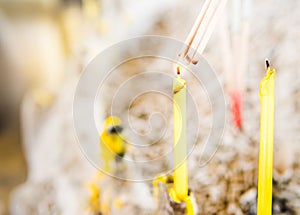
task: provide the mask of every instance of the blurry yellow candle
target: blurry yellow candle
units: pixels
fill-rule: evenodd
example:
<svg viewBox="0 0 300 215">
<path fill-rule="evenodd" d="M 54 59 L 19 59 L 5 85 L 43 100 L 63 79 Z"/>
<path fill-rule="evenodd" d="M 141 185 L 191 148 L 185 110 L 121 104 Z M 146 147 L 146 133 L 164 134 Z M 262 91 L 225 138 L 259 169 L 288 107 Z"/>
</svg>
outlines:
<svg viewBox="0 0 300 215">
<path fill-rule="evenodd" d="M 187 164 L 186 160 L 187 156 L 186 131 L 186 81 L 178 76 L 173 81 L 174 118 L 174 163 L 175 167 L 174 174 L 174 188 L 176 196 L 180 201 L 184 201 L 188 194 L 188 179 Z"/>
<path fill-rule="evenodd" d="M 266 77 L 261 81 L 260 86 L 261 113 L 260 126 L 260 141 L 259 162 L 258 185 L 258 208 L 257 215 L 272 215 L 272 181 L 273 159 L 274 131 L 274 92 L 275 70 L 270 69 L 268 62 L 267 63 L 267 68 L 268 66 Z"/>
</svg>

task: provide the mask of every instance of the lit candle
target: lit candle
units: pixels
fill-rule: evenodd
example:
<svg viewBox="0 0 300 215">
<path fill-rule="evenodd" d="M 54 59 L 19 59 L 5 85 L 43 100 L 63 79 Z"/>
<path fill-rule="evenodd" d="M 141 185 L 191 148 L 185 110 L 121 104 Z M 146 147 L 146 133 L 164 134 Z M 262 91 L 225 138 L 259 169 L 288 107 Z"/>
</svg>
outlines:
<svg viewBox="0 0 300 215">
<path fill-rule="evenodd" d="M 174 117 L 174 163 L 175 167 L 174 174 L 174 189 L 177 199 L 184 201 L 188 194 L 188 182 L 187 161 L 186 163 L 187 155 L 186 132 L 186 81 L 180 77 L 180 69 L 178 66 L 177 71 L 177 77 L 173 81 Z"/>
<path fill-rule="evenodd" d="M 177 64 L 177 77 L 173 81 L 174 125 L 174 164 L 175 168 L 174 173 L 174 186 L 168 190 L 170 197 L 177 202 L 185 202 L 188 215 L 194 214 L 194 208 L 188 192 L 188 181 L 187 158 L 186 129 L 186 81 L 180 77 L 180 68 Z M 227 0 L 206 0 L 194 24 L 192 29 L 187 38 L 184 46 L 179 56 L 178 62 L 185 62 L 186 67 L 189 63 L 198 64 L 196 53 L 201 55 L 215 26 L 217 19 L 221 14 Z"/>
<path fill-rule="evenodd" d="M 258 185 L 258 208 L 257 215 L 271 215 L 272 211 L 272 181 L 273 159 L 274 131 L 274 91 L 275 71 L 273 68 L 271 71 L 268 60 L 266 61 L 267 67 L 267 73 L 265 78 L 261 81 L 260 86 L 261 113 L 260 130 L 260 143 L 259 162 Z"/>
</svg>

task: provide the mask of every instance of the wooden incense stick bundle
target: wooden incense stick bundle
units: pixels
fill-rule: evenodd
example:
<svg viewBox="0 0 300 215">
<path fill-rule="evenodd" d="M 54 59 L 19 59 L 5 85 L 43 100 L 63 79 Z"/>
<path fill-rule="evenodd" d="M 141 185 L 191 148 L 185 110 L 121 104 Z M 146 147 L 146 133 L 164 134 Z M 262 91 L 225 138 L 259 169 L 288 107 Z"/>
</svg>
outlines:
<svg viewBox="0 0 300 215">
<path fill-rule="evenodd" d="M 220 16 L 227 1 L 228 0 L 207 0 L 204 4 L 185 42 L 186 45 L 180 55 L 182 57 L 188 60 L 188 63 L 192 62 L 195 63 L 198 61 L 193 61 L 197 51 L 200 55 L 203 52 L 211 35 L 219 16 Z"/>
</svg>

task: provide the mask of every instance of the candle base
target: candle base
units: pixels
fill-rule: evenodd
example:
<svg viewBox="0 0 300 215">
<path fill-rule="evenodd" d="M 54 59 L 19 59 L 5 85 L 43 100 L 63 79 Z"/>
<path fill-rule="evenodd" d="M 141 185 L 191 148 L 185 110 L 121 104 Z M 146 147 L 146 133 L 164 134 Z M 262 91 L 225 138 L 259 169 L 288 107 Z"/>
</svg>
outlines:
<svg viewBox="0 0 300 215">
<path fill-rule="evenodd" d="M 194 198 L 190 189 L 189 189 L 187 197 L 183 200 L 179 199 L 176 195 L 175 189 L 174 188 L 174 184 L 173 175 L 169 175 L 165 176 L 158 176 L 153 182 L 153 194 L 154 196 L 157 200 L 159 210 L 161 210 L 161 208 L 165 208 L 166 209 L 173 214 L 183 214 L 192 215 L 196 214 L 197 209 L 196 204 Z M 164 206 L 162 207 L 162 204 L 166 204 L 167 200 L 169 205 L 168 209 Z"/>
<path fill-rule="evenodd" d="M 173 210 L 174 214 L 183 214 L 192 215 L 196 214 L 197 208 L 196 209 L 196 204 L 194 198 L 190 189 L 189 188 L 188 194 L 184 201 L 179 200 L 176 196 L 175 191 L 176 190 L 173 189 L 169 190 L 170 204 Z"/>
<path fill-rule="evenodd" d="M 177 215 L 188 214 L 186 208 L 186 204 L 183 202 L 179 203 L 174 201 L 171 199 L 170 200 L 170 205 L 172 209 L 173 214 L 172 212 L 172 214 Z"/>
</svg>

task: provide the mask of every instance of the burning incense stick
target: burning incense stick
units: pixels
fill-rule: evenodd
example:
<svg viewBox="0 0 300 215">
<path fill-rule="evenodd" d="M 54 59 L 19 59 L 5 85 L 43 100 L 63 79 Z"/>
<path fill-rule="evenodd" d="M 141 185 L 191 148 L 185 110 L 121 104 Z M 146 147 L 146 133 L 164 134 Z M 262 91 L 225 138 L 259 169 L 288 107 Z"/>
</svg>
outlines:
<svg viewBox="0 0 300 215">
<path fill-rule="evenodd" d="M 189 62 L 195 63 L 197 62 L 194 58 L 197 52 L 201 55 L 209 39 L 217 21 L 222 12 L 227 0 L 207 0 L 204 4 L 185 42 L 186 45 L 180 55 L 180 56 L 184 58 Z M 192 48 L 193 50 L 189 49 Z"/>
</svg>

